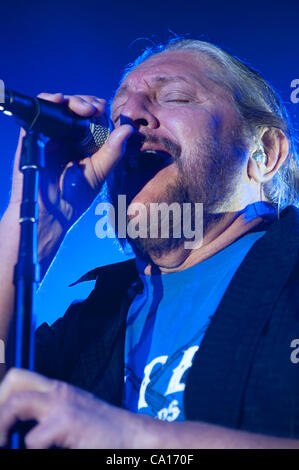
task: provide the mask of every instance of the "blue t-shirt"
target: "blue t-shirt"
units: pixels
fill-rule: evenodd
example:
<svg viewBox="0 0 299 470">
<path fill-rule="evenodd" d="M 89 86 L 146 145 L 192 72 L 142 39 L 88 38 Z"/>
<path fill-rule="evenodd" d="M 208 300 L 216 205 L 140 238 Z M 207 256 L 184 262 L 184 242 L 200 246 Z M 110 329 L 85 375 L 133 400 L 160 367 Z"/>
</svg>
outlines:
<svg viewBox="0 0 299 470">
<path fill-rule="evenodd" d="M 185 270 L 176 273 L 147 275 L 140 274 L 144 287 L 143 292 L 136 296 L 128 312 L 125 348 L 125 382 L 123 402 L 125 408 L 134 412 L 143 413 L 162 420 L 173 421 L 185 420 L 183 398 L 187 374 L 210 322 L 232 278 L 251 247 L 266 232 L 259 232 L 246 235 L 208 259 Z"/>
</svg>

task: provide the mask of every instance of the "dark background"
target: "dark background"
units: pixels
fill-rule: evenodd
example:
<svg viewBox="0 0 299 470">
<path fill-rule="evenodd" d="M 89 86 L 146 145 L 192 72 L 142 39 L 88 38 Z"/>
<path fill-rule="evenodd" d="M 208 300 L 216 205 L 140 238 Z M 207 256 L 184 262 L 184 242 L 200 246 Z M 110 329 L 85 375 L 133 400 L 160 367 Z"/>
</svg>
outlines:
<svg viewBox="0 0 299 470">
<path fill-rule="evenodd" d="M 299 77 L 298 63 L 299 41 L 299 1 L 285 0 L 278 3 L 253 0 L 249 2 L 235 1 L 205 1 L 175 0 L 171 2 L 161 0 L 141 1 L 64 0 L 40 1 L 32 0 L 26 1 L 0 1 L 0 77 L 7 87 L 33 96 L 41 91 L 92 94 L 109 99 L 119 81 L 123 67 L 137 56 L 152 41 L 167 41 L 171 31 L 215 43 L 248 62 L 261 72 L 279 92 L 286 103 L 290 103 L 291 81 Z M 123 256 L 111 240 L 98 240 L 93 229 L 97 220 L 92 207 L 70 232 L 39 292 L 37 309 L 39 313 L 39 322 L 46 318 L 50 321 L 60 315 L 73 298 L 83 296 L 91 289 L 92 283 L 68 289 L 66 285 L 94 266 L 121 260 Z M 0 115 L 1 157 L 0 190 L 0 214 L 4 212 L 9 196 L 12 162 L 17 140 L 18 128 L 11 117 Z M 296 112 L 299 105 L 289 104 L 289 111 L 293 114 L 296 124 Z"/>
</svg>

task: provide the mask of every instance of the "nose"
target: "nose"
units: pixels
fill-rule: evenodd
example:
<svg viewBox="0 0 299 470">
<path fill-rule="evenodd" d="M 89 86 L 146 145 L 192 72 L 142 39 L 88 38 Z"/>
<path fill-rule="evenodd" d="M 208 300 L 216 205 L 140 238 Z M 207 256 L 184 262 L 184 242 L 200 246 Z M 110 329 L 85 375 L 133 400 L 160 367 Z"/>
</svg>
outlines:
<svg viewBox="0 0 299 470">
<path fill-rule="evenodd" d="M 155 129 L 159 127 L 159 123 L 158 119 L 154 113 L 153 106 L 142 93 L 133 93 L 127 100 L 121 111 L 120 122 L 122 124 L 126 123 L 130 123 L 138 132 L 144 127 Z"/>
</svg>

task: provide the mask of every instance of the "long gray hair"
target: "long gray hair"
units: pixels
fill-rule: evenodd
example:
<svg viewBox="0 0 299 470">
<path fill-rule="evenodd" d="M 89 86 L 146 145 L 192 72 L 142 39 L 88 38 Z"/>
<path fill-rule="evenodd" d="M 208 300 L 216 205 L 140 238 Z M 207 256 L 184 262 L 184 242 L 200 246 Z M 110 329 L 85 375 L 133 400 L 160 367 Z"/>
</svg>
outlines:
<svg viewBox="0 0 299 470">
<path fill-rule="evenodd" d="M 289 150 L 287 158 L 271 180 L 263 185 L 264 193 L 269 202 L 278 207 L 278 211 L 291 204 L 299 205 L 299 159 L 297 150 L 295 133 L 288 113 L 278 94 L 261 75 L 261 74 L 237 58 L 228 53 L 221 48 L 210 43 L 198 40 L 175 38 L 165 44 L 161 44 L 148 48 L 131 64 L 127 67 L 125 75 L 138 65 L 154 55 L 166 51 L 175 50 L 190 49 L 204 54 L 217 65 L 208 71 L 209 77 L 229 92 L 233 102 L 245 125 L 246 130 L 252 136 L 256 134 L 256 129 L 261 126 L 280 129 L 287 137 L 289 144 Z"/>
</svg>

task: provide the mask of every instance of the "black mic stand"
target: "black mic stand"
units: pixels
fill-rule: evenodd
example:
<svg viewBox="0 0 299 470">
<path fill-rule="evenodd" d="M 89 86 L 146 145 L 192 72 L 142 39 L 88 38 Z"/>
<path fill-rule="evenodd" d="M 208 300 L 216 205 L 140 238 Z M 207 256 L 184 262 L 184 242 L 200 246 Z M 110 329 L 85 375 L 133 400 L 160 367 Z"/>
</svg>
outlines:
<svg viewBox="0 0 299 470">
<path fill-rule="evenodd" d="M 23 192 L 20 210 L 20 223 L 21 229 L 18 261 L 15 267 L 15 272 L 14 281 L 16 289 L 15 300 L 15 309 L 11 335 L 11 366 L 18 368 L 24 368 L 30 370 L 34 370 L 34 347 L 35 325 L 34 302 L 35 294 L 40 280 L 37 247 L 38 198 L 39 177 L 40 171 L 44 166 L 44 143 L 40 134 L 28 129 L 26 136 L 23 139 L 20 164 L 20 170 L 23 174 Z M 17 428 L 17 430 L 11 434 L 10 441 L 10 448 L 15 449 L 24 448 L 22 428 Z"/>
</svg>

